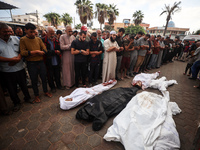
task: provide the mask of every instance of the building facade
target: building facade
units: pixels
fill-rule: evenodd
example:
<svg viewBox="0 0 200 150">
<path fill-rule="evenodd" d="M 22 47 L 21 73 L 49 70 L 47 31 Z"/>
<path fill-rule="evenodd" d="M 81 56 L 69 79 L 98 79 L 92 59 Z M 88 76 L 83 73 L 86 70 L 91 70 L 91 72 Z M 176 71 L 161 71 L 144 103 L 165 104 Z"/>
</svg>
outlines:
<svg viewBox="0 0 200 150">
<path fill-rule="evenodd" d="M 36 13 L 27 13 L 24 15 L 13 15 L 13 21 L 16 22 L 21 23 L 25 23 L 25 24 L 30 22 L 31 23 L 35 25 L 37 25 L 37 23 L 38 21 L 38 25 L 41 26 L 42 26 L 42 21 L 38 15 L 38 18 Z"/>
</svg>

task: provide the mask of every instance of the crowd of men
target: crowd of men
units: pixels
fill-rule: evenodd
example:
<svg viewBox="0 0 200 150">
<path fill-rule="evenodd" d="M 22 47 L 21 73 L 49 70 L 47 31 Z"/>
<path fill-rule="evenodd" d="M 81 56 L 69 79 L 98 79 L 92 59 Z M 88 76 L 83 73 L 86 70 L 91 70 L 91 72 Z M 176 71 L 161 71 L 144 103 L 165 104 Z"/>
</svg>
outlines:
<svg viewBox="0 0 200 150">
<path fill-rule="evenodd" d="M 42 84 L 42 88 L 45 96 L 52 97 L 52 93 L 56 93 L 56 89 L 64 90 L 65 89 L 69 89 L 74 86 L 79 87 L 81 83 L 83 87 L 90 87 L 98 84 L 98 78 L 102 79 L 102 82 L 107 82 L 112 79 L 115 79 L 121 81 L 125 78 L 129 78 L 141 72 L 147 72 L 152 69 L 158 68 L 163 64 L 177 60 L 185 61 L 190 58 L 185 70 L 191 69 L 192 75 L 191 79 L 196 79 L 200 68 L 200 53 L 199 42 L 195 43 L 191 46 L 186 40 L 184 46 L 177 36 L 173 41 L 169 37 L 153 36 L 139 32 L 135 35 L 131 35 L 125 34 L 125 28 L 120 28 L 116 34 L 116 30 L 111 32 L 98 30 L 90 34 L 87 30 L 87 26 L 82 26 L 80 32 L 74 31 L 73 33 L 71 26 L 66 26 L 65 34 L 62 34 L 62 31 L 57 30 L 56 34 L 52 27 L 48 27 L 46 31 L 42 31 L 41 37 L 38 37 L 38 32 L 35 25 L 28 23 L 25 26 L 25 37 L 21 28 L 17 28 L 14 33 L 11 27 L 10 27 L 4 23 L 0 23 L 0 74 L 1 78 L 0 94 L 1 112 L 6 115 L 11 113 L 7 109 L 7 108 L 3 92 L 7 90 L 14 105 L 13 111 L 18 111 L 21 105 L 21 101 L 17 92 L 17 87 L 20 87 L 24 95 L 24 101 L 31 103 L 39 103 L 40 101 L 38 86 L 38 79 L 40 79 Z M 27 78 L 30 78 L 35 98 L 31 99 L 27 86 Z M 47 83 L 52 91 L 49 93 Z M 184 74 L 188 73 L 186 70 Z"/>
</svg>

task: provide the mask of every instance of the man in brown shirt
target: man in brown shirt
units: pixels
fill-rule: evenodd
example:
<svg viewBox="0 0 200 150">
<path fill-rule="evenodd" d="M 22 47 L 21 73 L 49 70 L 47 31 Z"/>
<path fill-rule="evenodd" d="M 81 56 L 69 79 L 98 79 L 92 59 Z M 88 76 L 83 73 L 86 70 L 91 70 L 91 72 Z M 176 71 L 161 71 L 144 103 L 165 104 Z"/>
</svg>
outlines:
<svg viewBox="0 0 200 150">
<path fill-rule="evenodd" d="M 36 29 L 35 25 L 31 24 L 32 23 L 27 23 L 25 26 L 25 28 L 26 36 L 22 37 L 20 40 L 20 52 L 22 56 L 24 56 L 27 62 L 27 66 L 28 70 L 30 76 L 35 97 L 34 102 L 40 102 L 38 86 L 37 87 L 38 80 L 38 76 L 39 74 L 42 81 L 42 83 L 43 91 L 47 97 L 51 97 L 53 96 L 49 93 L 48 92 L 47 85 L 46 72 L 46 68 L 43 59 L 43 54 L 44 56 L 47 52 L 47 50 L 44 44 L 40 38 L 39 37 L 35 37 L 35 29 Z"/>
</svg>

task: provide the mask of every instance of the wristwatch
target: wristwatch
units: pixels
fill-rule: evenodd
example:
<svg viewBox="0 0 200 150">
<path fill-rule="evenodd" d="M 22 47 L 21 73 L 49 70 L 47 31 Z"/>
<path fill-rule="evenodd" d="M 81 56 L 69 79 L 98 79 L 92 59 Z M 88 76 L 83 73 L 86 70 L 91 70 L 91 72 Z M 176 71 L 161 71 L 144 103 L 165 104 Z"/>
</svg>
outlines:
<svg viewBox="0 0 200 150">
<path fill-rule="evenodd" d="M 82 53 L 81 49 L 80 51 L 79 49 L 79 53 Z"/>
</svg>

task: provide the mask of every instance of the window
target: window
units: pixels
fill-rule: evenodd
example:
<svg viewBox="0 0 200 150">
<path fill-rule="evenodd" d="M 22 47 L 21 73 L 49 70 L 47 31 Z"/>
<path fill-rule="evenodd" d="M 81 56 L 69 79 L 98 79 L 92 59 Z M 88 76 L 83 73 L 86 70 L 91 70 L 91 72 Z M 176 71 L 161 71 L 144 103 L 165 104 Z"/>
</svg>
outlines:
<svg viewBox="0 0 200 150">
<path fill-rule="evenodd" d="M 13 19 L 14 23 L 16 20 L 17 19 Z"/>
<path fill-rule="evenodd" d="M 21 21 L 21 19 L 18 19 L 18 21 Z"/>
<path fill-rule="evenodd" d="M 24 19 L 25 22 L 27 22 L 27 19 Z"/>
</svg>

